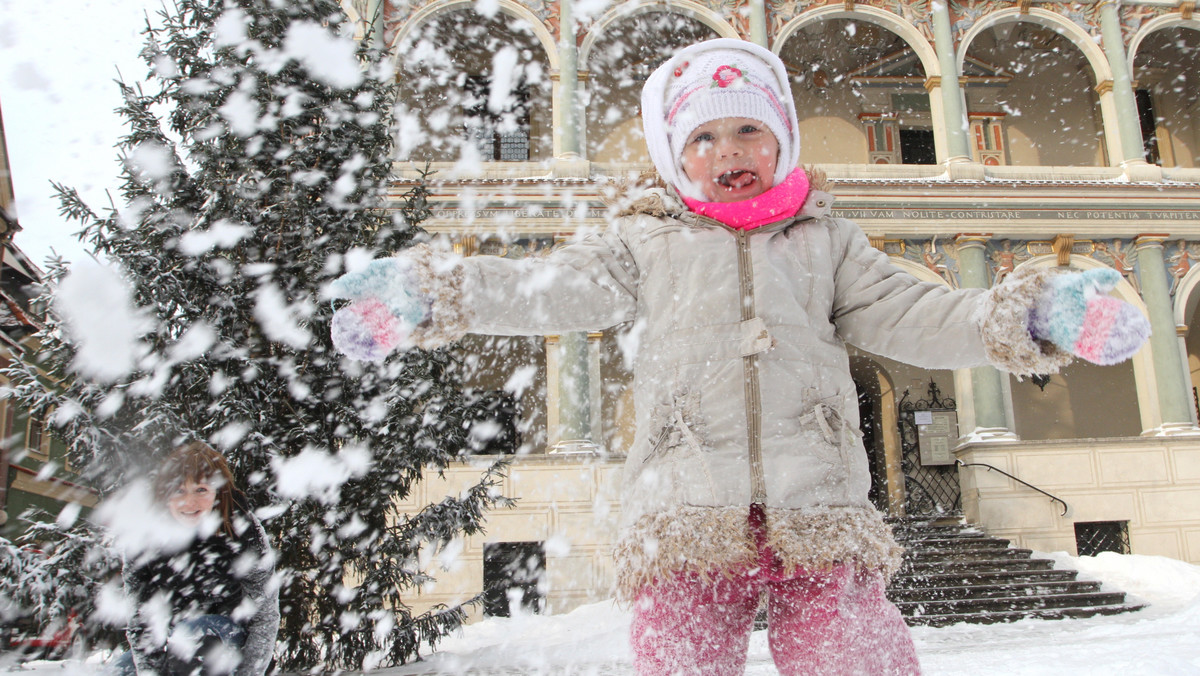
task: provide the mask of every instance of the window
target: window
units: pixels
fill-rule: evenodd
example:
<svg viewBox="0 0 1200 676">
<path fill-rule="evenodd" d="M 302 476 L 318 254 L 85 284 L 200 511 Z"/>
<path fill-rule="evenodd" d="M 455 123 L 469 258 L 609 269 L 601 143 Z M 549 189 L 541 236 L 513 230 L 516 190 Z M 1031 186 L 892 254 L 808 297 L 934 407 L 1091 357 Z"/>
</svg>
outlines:
<svg viewBox="0 0 1200 676">
<path fill-rule="evenodd" d="M 520 446 L 521 438 L 518 428 L 518 408 L 516 398 L 511 394 L 503 390 L 487 390 L 473 395 L 465 413 L 464 425 L 467 429 L 467 437 L 471 454 L 516 454 Z"/>
<path fill-rule="evenodd" d="M 1151 164 L 1157 164 L 1161 162 L 1157 139 L 1157 121 L 1150 91 L 1138 88 L 1135 93 L 1137 107 L 1145 160 Z"/>
<path fill-rule="evenodd" d="M 543 542 L 502 542 L 484 544 L 484 615 L 492 617 L 509 617 L 517 607 L 527 612 L 540 613 L 544 607 L 542 588 L 545 572 L 545 558 Z"/>
<path fill-rule="evenodd" d="M 36 414 L 32 414 L 28 416 L 25 440 L 25 447 L 31 457 L 44 461 L 48 459 L 48 454 L 44 448 L 46 441 L 44 416 Z"/>
<path fill-rule="evenodd" d="M 510 90 L 508 100 L 501 103 L 499 110 L 489 105 L 491 79 L 485 76 L 468 76 L 465 85 L 464 116 L 467 139 L 474 144 L 484 161 L 525 161 L 529 159 L 530 137 L 529 88 L 523 83 L 518 83 Z"/>
<path fill-rule="evenodd" d="M 899 132 L 902 164 L 937 164 L 934 142 L 934 135 L 931 129 L 902 129 Z"/>
<path fill-rule="evenodd" d="M 1128 521 L 1107 521 L 1103 522 L 1076 522 L 1074 526 L 1078 556 L 1094 556 L 1102 552 L 1112 552 L 1122 554 L 1130 554 L 1130 545 L 1128 529 Z"/>
</svg>

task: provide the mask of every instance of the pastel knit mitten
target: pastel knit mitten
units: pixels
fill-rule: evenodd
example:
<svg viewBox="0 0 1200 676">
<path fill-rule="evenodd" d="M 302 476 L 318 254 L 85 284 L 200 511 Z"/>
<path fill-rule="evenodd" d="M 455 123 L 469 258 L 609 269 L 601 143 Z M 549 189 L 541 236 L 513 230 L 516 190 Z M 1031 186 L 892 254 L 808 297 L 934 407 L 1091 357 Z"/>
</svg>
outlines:
<svg viewBox="0 0 1200 676">
<path fill-rule="evenodd" d="M 1058 274 L 1048 279 L 1035 306 L 1030 311 L 1028 328 L 1034 339 L 1047 340 L 1081 358 L 1100 365 L 1115 364 L 1126 360 L 1139 350 L 1150 334 L 1150 324 L 1143 314 L 1132 305 L 1107 294 L 1121 279 L 1120 273 L 1107 267 L 1079 273 Z"/>
<path fill-rule="evenodd" d="M 336 311 L 331 321 L 331 336 L 335 347 L 344 354 L 356 360 L 369 361 L 380 361 L 399 348 L 411 346 L 409 338 L 414 328 L 428 316 L 432 302 L 421 292 L 410 262 L 401 258 L 384 258 L 375 260 L 362 270 L 345 274 L 332 282 L 330 292 L 334 298 L 351 299 L 351 303 Z"/>
</svg>

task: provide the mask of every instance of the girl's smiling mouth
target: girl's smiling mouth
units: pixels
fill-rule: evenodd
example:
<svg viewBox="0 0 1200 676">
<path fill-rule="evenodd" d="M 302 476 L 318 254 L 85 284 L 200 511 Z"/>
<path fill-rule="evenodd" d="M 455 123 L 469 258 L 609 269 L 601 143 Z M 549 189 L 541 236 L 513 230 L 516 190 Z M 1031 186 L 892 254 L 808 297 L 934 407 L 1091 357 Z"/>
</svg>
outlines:
<svg viewBox="0 0 1200 676">
<path fill-rule="evenodd" d="M 726 188 L 735 189 L 739 189 L 744 188 L 754 183 L 758 180 L 756 174 L 752 171 L 741 169 L 724 172 L 713 181 Z"/>
</svg>

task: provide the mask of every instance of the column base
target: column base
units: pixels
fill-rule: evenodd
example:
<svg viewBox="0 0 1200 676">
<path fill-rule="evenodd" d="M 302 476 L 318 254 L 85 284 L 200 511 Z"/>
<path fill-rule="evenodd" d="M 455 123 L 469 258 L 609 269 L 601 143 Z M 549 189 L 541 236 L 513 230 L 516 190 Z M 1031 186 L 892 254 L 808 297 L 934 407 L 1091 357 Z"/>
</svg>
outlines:
<svg viewBox="0 0 1200 676">
<path fill-rule="evenodd" d="M 1008 443 L 1020 441 L 1020 437 L 1010 430 L 1004 427 L 982 428 L 975 429 L 970 433 L 959 438 L 958 448 L 971 444 Z"/>
<path fill-rule="evenodd" d="M 1163 172 L 1161 167 L 1157 165 L 1148 163 L 1143 160 L 1130 160 L 1132 161 L 1122 162 L 1121 165 L 1126 177 L 1132 182 L 1142 182 L 1159 183 L 1163 182 Z"/>
<path fill-rule="evenodd" d="M 1142 436 L 1152 437 L 1157 436 L 1200 436 L 1200 428 L 1193 423 L 1164 423 L 1157 428 L 1143 432 Z"/>
<path fill-rule="evenodd" d="M 567 153 L 554 158 L 551 169 L 551 174 L 553 178 L 590 178 L 590 162 L 574 153 Z"/>
<path fill-rule="evenodd" d="M 969 158 L 963 157 L 955 157 L 946 161 L 945 165 L 948 178 L 953 181 L 984 181 L 986 178 L 986 170 L 983 164 L 976 162 Z"/>
<path fill-rule="evenodd" d="M 585 439 L 578 440 L 562 440 L 550 446 L 547 451 L 547 454 L 560 455 L 604 455 L 603 449 L 593 441 Z"/>
</svg>

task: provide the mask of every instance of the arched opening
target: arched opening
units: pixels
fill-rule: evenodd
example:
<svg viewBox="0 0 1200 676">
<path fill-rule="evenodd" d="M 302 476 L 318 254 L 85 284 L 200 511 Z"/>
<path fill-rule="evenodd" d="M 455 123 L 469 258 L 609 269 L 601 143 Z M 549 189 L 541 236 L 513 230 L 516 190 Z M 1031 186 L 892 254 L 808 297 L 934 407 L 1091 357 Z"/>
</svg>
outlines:
<svg viewBox="0 0 1200 676">
<path fill-rule="evenodd" d="M 1167 167 L 1200 167 L 1200 30 L 1179 25 L 1153 31 L 1142 40 L 1133 59 L 1135 85 L 1146 160 Z"/>
<path fill-rule="evenodd" d="M 899 423 L 897 416 L 897 394 L 889 373 L 872 357 L 855 354 L 850 361 L 852 377 L 858 394 L 860 430 L 867 455 L 871 481 L 868 497 L 874 506 L 883 513 L 893 516 L 903 516 L 905 512 L 905 498 Z"/>
<path fill-rule="evenodd" d="M 1101 110 L 1096 92 L 1094 70 L 1085 55 L 1071 40 L 1051 28 L 1032 21 L 1014 20 L 995 23 L 974 35 L 967 46 L 963 64 L 964 93 L 976 159 L 986 164 L 1029 166 L 1104 166 L 1106 161 Z"/>
<path fill-rule="evenodd" d="M 642 87 L 653 70 L 680 49 L 698 42 L 719 37 L 713 29 L 695 18 L 682 14 L 654 11 L 621 18 L 607 25 L 602 36 L 593 44 L 587 55 L 586 68 L 589 74 L 586 103 L 587 157 L 594 162 L 611 165 L 634 164 L 647 165 L 650 161 L 645 145 L 640 116 L 640 99 Z"/>
<path fill-rule="evenodd" d="M 961 507 L 957 470 L 949 453 L 957 441 L 957 434 L 946 438 L 946 451 L 940 459 L 930 456 L 927 439 L 919 439 L 912 412 L 915 407 L 927 410 L 945 405 L 954 408 L 954 372 L 922 369 L 850 347 L 851 372 L 859 397 L 860 428 L 871 474 L 870 500 L 880 511 L 893 516 L 939 516 L 957 512 Z M 924 440 L 927 446 L 924 458 L 921 454 L 920 443 Z M 937 397 L 930 395 L 932 385 Z"/>
<path fill-rule="evenodd" d="M 1200 245 L 1182 240 L 1173 244 L 1174 254 L 1169 259 L 1174 259 L 1173 278 L 1173 290 L 1175 297 L 1175 318 L 1177 325 L 1187 326 L 1183 341 L 1189 372 L 1193 407 L 1196 417 L 1200 419 L 1200 331 L 1194 330 L 1200 317 L 1200 267 L 1191 266 L 1190 260 L 1195 260 L 1200 253 Z"/>
<path fill-rule="evenodd" d="M 886 27 L 862 18 L 837 17 L 802 25 L 790 34 L 778 52 L 792 76 L 792 88 L 798 112 L 803 162 L 846 164 L 937 164 L 930 98 L 924 87 L 927 73 L 920 57 L 904 39 Z"/>
<path fill-rule="evenodd" d="M 1111 366 L 1098 366 L 1078 359 L 1047 380 L 1026 379 L 1019 381 L 1014 378 L 1010 381 L 1016 434 L 1024 441 L 1038 441 L 1070 439 L 1137 437 L 1142 431 L 1133 366 L 1128 362 Z"/>
<path fill-rule="evenodd" d="M 409 30 L 397 50 L 398 114 L 398 160 L 477 163 L 499 161 L 539 161 L 552 156 L 551 82 L 549 61 L 531 22 L 499 12 L 490 18 L 470 9 L 454 9 L 435 15 Z"/>
<path fill-rule="evenodd" d="M 1140 353 L 1131 360 L 1116 365 L 1100 366 L 1078 359 L 1056 374 L 1043 378 L 1018 380 L 1010 376 L 1010 386 L 1015 432 L 1022 440 L 1033 441 L 1070 439 L 1139 437 L 1144 428 L 1139 401 L 1136 371 L 1138 362 L 1147 358 Z M 1123 280 L 1111 294 L 1140 306 L 1140 297 L 1129 281 Z M 1074 270 L 1104 267 L 1102 263 L 1091 258 L 1076 256 L 1071 259 Z M 1052 258 L 1033 259 L 1024 265 L 1047 266 Z"/>
</svg>

